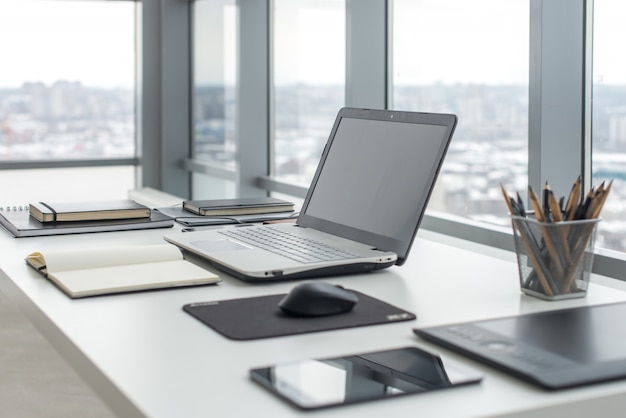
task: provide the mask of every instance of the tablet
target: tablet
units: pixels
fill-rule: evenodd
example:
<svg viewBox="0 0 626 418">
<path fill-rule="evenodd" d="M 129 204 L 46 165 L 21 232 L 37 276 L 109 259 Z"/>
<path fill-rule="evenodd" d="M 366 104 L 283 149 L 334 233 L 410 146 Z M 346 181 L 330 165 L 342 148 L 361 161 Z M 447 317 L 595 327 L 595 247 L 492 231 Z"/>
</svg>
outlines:
<svg viewBox="0 0 626 418">
<path fill-rule="evenodd" d="M 612 304 L 581 307 L 510 317 L 413 330 L 417 335 L 496 367 L 509 373 L 545 388 L 556 389 L 577 386 L 618 379 L 626 378 L 626 328 L 623 323 L 626 316 L 626 302 Z"/>
<path fill-rule="evenodd" d="M 410 394 L 420 393 L 479 382 L 482 377 L 480 373 L 465 366 L 414 347 L 405 347 L 396 349 L 323 359 L 297 361 L 265 367 L 250 370 L 250 377 L 255 381 L 298 408 L 309 410 L 326 407 L 395 397 Z"/>
</svg>

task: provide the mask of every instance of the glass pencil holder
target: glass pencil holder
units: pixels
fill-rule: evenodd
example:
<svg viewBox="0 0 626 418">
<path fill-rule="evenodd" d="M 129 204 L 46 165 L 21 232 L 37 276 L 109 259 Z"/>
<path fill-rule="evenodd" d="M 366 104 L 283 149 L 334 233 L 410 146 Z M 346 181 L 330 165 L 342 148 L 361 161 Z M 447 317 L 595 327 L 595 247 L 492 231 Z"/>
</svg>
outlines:
<svg viewBox="0 0 626 418">
<path fill-rule="evenodd" d="M 526 294 L 546 300 L 557 300 L 582 297 L 586 296 L 590 278 L 597 227 L 600 219 L 589 219 L 554 222 L 539 222 L 533 217 L 511 216 L 519 273 L 521 291 Z"/>
</svg>

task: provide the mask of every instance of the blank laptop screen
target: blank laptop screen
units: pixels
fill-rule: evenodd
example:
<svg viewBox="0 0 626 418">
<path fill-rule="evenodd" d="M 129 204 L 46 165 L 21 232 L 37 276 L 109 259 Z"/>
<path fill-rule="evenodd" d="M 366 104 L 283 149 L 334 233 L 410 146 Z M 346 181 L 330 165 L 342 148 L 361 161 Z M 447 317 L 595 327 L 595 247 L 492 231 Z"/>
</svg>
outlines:
<svg viewBox="0 0 626 418">
<path fill-rule="evenodd" d="M 339 117 L 315 178 L 299 222 L 302 226 L 310 226 L 354 240 L 367 243 L 381 249 L 398 253 L 400 265 L 406 256 L 418 227 L 451 136 L 456 118 L 450 115 L 443 115 L 440 122 L 438 117 L 425 118 L 429 123 L 416 123 L 410 120 L 415 114 L 395 113 L 396 119 L 392 118 L 393 112 L 382 113 L 381 119 L 365 119 L 350 117 Z"/>
</svg>

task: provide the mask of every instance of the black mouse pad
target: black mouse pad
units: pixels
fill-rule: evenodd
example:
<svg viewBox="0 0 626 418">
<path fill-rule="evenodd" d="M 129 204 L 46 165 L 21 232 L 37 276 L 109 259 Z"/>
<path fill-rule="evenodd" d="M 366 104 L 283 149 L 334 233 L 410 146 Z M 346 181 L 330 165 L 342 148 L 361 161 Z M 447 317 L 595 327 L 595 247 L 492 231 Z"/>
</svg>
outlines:
<svg viewBox="0 0 626 418">
<path fill-rule="evenodd" d="M 250 340 L 307 333 L 397 322 L 416 319 L 415 315 L 384 302 L 353 290 L 360 300 L 350 312 L 341 314 L 319 317 L 296 317 L 285 315 L 277 305 L 285 294 L 209 302 L 191 303 L 183 306 L 183 310 L 213 329 L 228 338 L 236 340 Z"/>
</svg>

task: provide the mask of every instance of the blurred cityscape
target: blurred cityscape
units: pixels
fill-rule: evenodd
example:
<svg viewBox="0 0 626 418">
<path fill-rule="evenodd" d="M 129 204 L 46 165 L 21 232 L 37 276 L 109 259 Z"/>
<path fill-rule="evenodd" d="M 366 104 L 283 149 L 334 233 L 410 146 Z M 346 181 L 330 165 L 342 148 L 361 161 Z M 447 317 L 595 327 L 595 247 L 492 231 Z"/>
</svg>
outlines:
<svg viewBox="0 0 626 418">
<path fill-rule="evenodd" d="M 426 86 L 394 86 L 394 109 L 454 113 L 459 116 L 459 123 L 428 209 L 505 226 L 509 223 L 499 187 L 502 182 L 510 190 L 524 192 L 527 186 L 527 164 L 528 106 L 526 86 L 451 85 L 437 84 Z M 0 160 L 82 159 L 132 157 L 135 153 L 135 104 L 132 90 L 109 90 L 89 88 L 77 82 L 60 81 L 50 86 L 39 83 L 27 83 L 17 89 L 0 89 Z M 305 185 L 310 182 L 337 112 L 344 102 L 343 86 L 277 86 L 274 92 L 274 173 L 279 179 Z M 593 183 L 614 179 L 612 193 L 603 211 L 598 245 L 620 251 L 626 251 L 626 222 L 622 221 L 626 208 L 626 107 L 623 100 L 626 95 L 626 87 L 600 85 L 594 86 L 593 147 Z M 235 143 L 236 97 L 234 88 L 203 86 L 194 89 L 194 157 L 235 167 L 236 147 Z"/>
<path fill-rule="evenodd" d="M 58 81 L 50 86 L 40 83 L 26 83 L 16 89 L 0 89 L 0 160 L 82 159 L 131 157 L 135 156 L 135 103 L 132 91 L 121 89 L 116 90 L 89 88 L 78 82 Z"/>
</svg>

